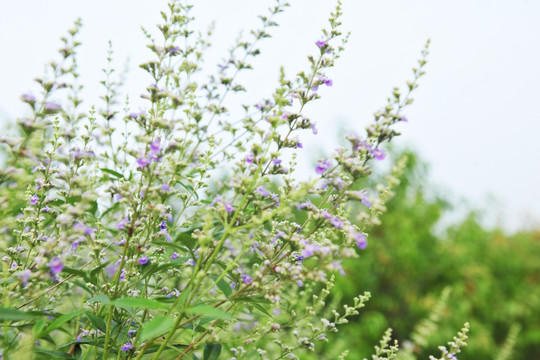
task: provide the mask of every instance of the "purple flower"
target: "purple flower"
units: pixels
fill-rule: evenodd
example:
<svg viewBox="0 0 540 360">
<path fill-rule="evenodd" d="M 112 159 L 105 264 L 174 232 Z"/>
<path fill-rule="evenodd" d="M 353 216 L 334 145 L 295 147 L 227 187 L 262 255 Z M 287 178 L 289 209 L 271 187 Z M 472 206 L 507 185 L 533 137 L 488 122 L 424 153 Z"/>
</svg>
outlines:
<svg viewBox="0 0 540 360">
<path fill-rule="evenodd" d="M 165 220 L 163 220 L 160 225 L 160 229 L 162 230 L 166 230 L 167 229 L 167 225 Z"/>
<path fill-rule="evenodd" d="M 383 151 L 385 150 L 379 149 L 378 148 L 373 150 L 373 156 L 378 160 L 384 160 L 386 156 L 386 153 Z"/>
<path fill-rule="evenodd" d="M 29 278 L 32 273 L 30 269 L 25 269 L 27 270 L 22 271 L 19 276 L 22 280 L 23 286 L 25 287 L 27 285 L 28 281 Z"/>
<path fill-rule="evenodd" d="M 254 279 L 250 276 L 246 274 L 242 274 L 241 276 L 242 280 L 245 284 L 251 284 L 253 280 Z"/>
<path fill-rule="evenodd" d="M 367 239 L 365 234 L 357 232 L 352 236 L 354 237 L 358 247 L 362 250 L 366 248 L 367 246 Z"/>
<path fill-rule="evenodd" d="M 186 261 L 185 264 L 189 265 L 194 266 L 196 265 L 195 261 L 192 259 L 190 259 Z"/>
<path fill-rule="evenodd" d="M 321 213 L 321 215 L 325 218 L 330 220 L 333 217 L 325 210 L 324 209 Z"/>
<path fill-rule="evenodd" d="M 49 263 L 49 267 L 52 274 L 55 275 L 61 272 L 64 267 L 60 258 L 56 257 L 55 257 L 51 259 Z"/>
<path fill-rule="evenodd" d="M 127 224 L 129 223 L 127 216 L 126 216 L 116 225 L 116 229 L 121 230 L 119 229 L 124 229 Z"/>
<path fill-rule="evenodd" d="M 172 55 L 173 54 L 175 54 L 179 49 L 180 51 L 180 47 L 179 46 L 175 46 L 169 50 L 168 53 Z"/>
<path fill-rule="evenodd" d="M 36 100 L 36 99 L 33 95 L 27 94 L 23 94 L 22 97 L 23 101 L 30 103 L 34 103 Z"/>
<path fill-rule="evenodd" d="M 408 120 L 405 116 L 401 116 L 399 120 L 403 122 L 408 122 Z"/>
<path fill-rule="evenodd" d="M 317 135 L 318 133 L 318 129 L 316 128 L 316 124 L 315 122 L 311 122 L 310 125 L 311 128 L 314 135 Z"/>
<path fill-rule="evenodd" d="M 157 153 L 159 153 L 160 149 L 160 138 L 155 138 L 157 139 L 153 140 L 150 146 L 150 152 L 154 154 Z"/>
<path fill-rule="evenodd" d="M 343 227 L 343 221 L 336 217 L 334 217 L 331 219 L 331 223 L 335 228 L 339 228 L 338 229 Z"/>
<path fill-rule="evenodd" d="M 30 197 L 30 205 L 36 205 L 39 199 L 39 197 L 35 194 L 31 196 Z"/>
<path fill-rule="evenodd" d="M 341 261 L 336 261 L 332 262 L 332 265 L 337 268 L 340 274 L 340 275 L 345 276 L 346 274 L 341 264 Z"/>
<path fill-rule="evenodd" d="M 57 111 L 61 109 L 61 106 L 59 104 L 53 103 L 46 103 L 44 107 L 45 107 L 46 110 L 53 111 Z"/>
<path fill-rule="evenodd" d="M 170 191 L 170 186 L 167 184 L 162 184 L 160 187 L 161 190 L 169 192 L 167 191 Z"/>
<path fill-rule="evenodd" d="M 274 158 L 272 161 L 274 166 L 277 166 L 281 164 L 282 160 L 278 158 Z"/>
<path fill-rule="evenodd" d="M 303 148 L 303 144 L 301 142 L 297 142 L 296 146 L 298 147 L 296 148 Z"/>
<path fill-rule="evenodd" d="M 319 161 L 316 167 L 316 173 L 320 175 L 324 174 L 330 166 L 331 165 L 331 161 L 327 159 Z"/>
<path fill-rule="evenodd" d="M 253 153 L 250 153 L 245 159 L 246 163 L 252 164 L 251 163 L 253 162 L 254 158 L 255 157 Z"/>
<path fill-rule="evenodd" d="M 151 160 L 145 157 L 142 157 L 137 159 L 137 162 L 140 167 L 144 167 L 150 164 Z"/>
<path fill-rule="evenodd" d="M 368 198 L 366 189 L 361 191 L 354 192 L 360 197 L 362 203 L 369 208 L 373 207 L 372 206 L 372 205 Z"/>
<path fill-rule="evenodd" d="M 148 263 L 149 259 L 147 256 L 144 255 L 137 260 L 139 264 L 143 265 Z"/>
<path fill-rule="evenodd" d="M 316 45 L 320 48 L 322 48 L 326 46 L 326 41 L 324 40 L 318 40 L 316 43 Z"/>
<path fill-rule="evenodd" d="M 259 186 L 255 191 L 259 194 L 264 197 L 267 197 L 271 195 L 272 194 L 263 187 L 264 186 Z"/>
<path fill-rule="evenodd" d="M 173 252 L 170 257 L 170 258 L 174 260 L 178 258 L 179 256 L 179 254 L 175 252 Z"/>
<path fill-rule="evenodd" d="M 235 209 L 230 201 L 226 201 L 225 203 L 224 201 L 224 206 L 226 211 L 229 212 L 229 213 L 234 211 L 234 209 Z"/>
<path fill-rule="evenodd" d="M 121 348 L 122 351 L 128 351 L 132 349 L 133 349 L 133 345 L 129 342 L 126 342 Z"/>
</svg>

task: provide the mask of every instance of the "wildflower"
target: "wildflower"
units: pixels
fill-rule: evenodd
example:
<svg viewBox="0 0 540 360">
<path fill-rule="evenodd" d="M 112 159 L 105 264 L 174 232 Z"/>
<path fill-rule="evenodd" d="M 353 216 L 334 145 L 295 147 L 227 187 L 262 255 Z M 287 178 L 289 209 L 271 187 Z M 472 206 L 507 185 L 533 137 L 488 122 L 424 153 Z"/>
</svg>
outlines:
<svg viewBox="0 0 540 360">
<path fill-rule="evenodd" d="M 274 166 L 279 166 L 281 164 L 282 160 L 278 158 L 274 158 L 272 161 Z"/>
<path fill-rule="evenodd" d="M 133 345 L 129 342 L 126 342 L 121 348 L 122 351 L 128 351 L 132 349 L 133 349 Z"/>
<path fill-rule="evenodd" d="M 174 260 L 178 258 L 179 256 L 179 254 L 175 252 L 173 252 L 170 257 L 173 261 Z"/>
<path fill-rule="evenodd" d="M 272 194 L 263 187 L 264 186 L 259 186 L 255 191 L 255 192 L 264 197 L 267 197 L 271 195 Z"/>
<path fill-rule="evenodd" d="M 296 146 L 298 147 L 296 148 L 303 148 L 303 144 L 301 142 L 297 142 Z"/>
<path fill-rule="evenodd" d="M 144 255 L 137 260 L 139 264 L 144 265 L 148 263 L 149 259 L 147 256 Z"/>
<path fill-rule="evenodd" d="M 405 116 L 401 116 L 399 120 L 402 122 L 408 122 L 408 120 Z"/>
<path fill-rule="evenodd" d="M 383 151 L 385 150 L 379 149 L 378 148 L 373 150 L 373 156 L 378 160 L 384 160 L 386 156 L 386 153 Z"/>
<path fill-rule="evenodd" d="M 140 167 L 144 167 L 150 164 L 151 160 L 145 157 L 142 157 L 137 159 L 137 162 Z"/>
<path fill-rule="evenodd" d="M 314 135 L 317 135 L 318 133 L 318 129 L 316 128 L 316 124 L 315 122 L 311 122 L 310 124 L 310 128 L 311 128 Z"/>
<path fill-rule="evenodd" d="M 324 174 L 330 166 L 331 164 L 330 160 L 326 159 L 324 160 L 319 161 L 316 167 L 316 173 L 320 175 Z"/>
<path fill-rule="evenodd" d="M 230 201 L 226 201 L 225 203 L 224 201 L 224 206 L 226 211 L 229 212 L 229 213 L 234 211 L 234 209 L 235 209 Z"/>
<path fill-rule="evenodd" d="M 127 224 L 128 226 L 129 222 L 127 216 L 123 216 L 125 217 L 116 225 L 116 229 L 121 230 L 119 229 L 124 229 Z"/>
<path fill-rule="evenodd" d="M 35 194 L 31 196 L 30 197 L 30 205 L 36 205 L 39 199 L 39 197 Z"/>
<path fill-rule="evenodd" d="M 49 263 L 49 267 L 52 274 L 55 275 L 61 272 L 64 267 L 60 258 L 56 257 L 55 257 L 51 259 Z"/>
<path fill-rule="evenodd" d="M 367 239 L 365 234 L 358 232 L 353 235 L 353 236 L 355 240 L 358 247 L 362 250 L 366 248 L 367 246 Z"/>
<path fill-rule="evenodd" d="M 318 40 L 316 43 L 316 45 L 320 48 L 322 48 L 326 46 L 326 41 L 324 40 Z"/>
<path fill-rule="evenodd" d="M 33 95 L 27 94 L 23 94 L 22 97 L 23 101 L 27 102 L 28 103 L 33 103 L 37 100 L 36 99 Z"/>
<path fill-rule="evenodd" d="M 168 53 L 168 54 L 172 55 L 176 53 L 179 49 L 180 51 L 180 47 L 179 46 L 175 46 L 169 50 Z"/>
<path fill-rule="evenodd" d="M 189 265 L 194 266 L 196 265 L 195 261 L 192 259 L 190 259 L 186 261 L 185 264 Z"/>
<path fill-rule="evenodd" d="M 242 274 L 241 276 L 242 280 L 245 284 L 249 284 L 248 285 L 252 283 L 253 279 L 252 277 L 246 274 Z"/>
<path fill-rule="evenodd" d="M 170 191 L 170 186 L 167 184 L 162 184 L 160 187 L 160 189 L 167 192 Z"/>
<path fill-rule="evenodd" d="M 61 106 L 59 104 L 53 103 L 47 102 L 44 107 L 46 111 L 47 110 L 52 111 L 57 111 L 61 109 Z"/>
<path fill-rule="evenodd" d="M 338 229 L 343 227 L 343 221 L 336 217 L 334 217 L 331 219 L 331 223 L 335 228 L 339 228 Z"/>
<path fill-rule="evenodd" d="M 246 163 L 252 164 L 251 163 L 253 162 L 254 158 L 255 157 L 253 153 L 250 153 L 245 159 Z"/>
</svg>

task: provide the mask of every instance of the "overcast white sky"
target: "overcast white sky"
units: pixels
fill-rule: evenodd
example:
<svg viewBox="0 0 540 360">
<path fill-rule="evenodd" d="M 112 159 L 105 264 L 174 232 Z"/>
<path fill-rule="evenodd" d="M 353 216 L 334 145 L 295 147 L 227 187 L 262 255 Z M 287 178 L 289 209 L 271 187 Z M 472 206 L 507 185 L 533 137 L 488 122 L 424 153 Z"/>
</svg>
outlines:
<svg viewBox="0 0 540 360">
<path fill-rule="evenodd" d="M 330 150 L 341 123 L 359 132 L 372 118 L 372 113 L 383 105 L 393 86 L 405 84 L 427 38 L 433 39 L 427 72 L 415 96 L 416 102 L 406 113 L 409 120 L 396 144 L 412 146 L 431 164 L 431 180 L 448 190 L 456 204 L 468 203 L 475 207 L 489 207 L 491 219 L 510 229 L 540 225 L 540 118 L 538 108 L 540 97 L 540 0 L 456 0 L 449 2 L 426 0 L 344 0 L 344 28 L 353 32 L 347 49 L 330 74 L 335 86 L 320 93 L 324 97 L 309 111 L 322 130 L 317 141 L 309 144 L 315 152 L 323 134 Z M 81 71 L 89 104 L 97 102 L 108 40 L 113 42 L 117 67 L 122 69 L 125 58 L 131 57 L 131 71 L 126 90 L 134 100 L 149 82 L 136 66 L 148 57 L 140 25 L 150 28 L 159 20 L 159 11 L 165 8 L 166 1 L 118 0 L 111 1 L 39 0 L 0 1 L 0 118 L 15 118 L 26 109 L 18 100 L 21 94 L 33 89 L 32 79 L 42 74 L 43 64 L 56 57 L 59 39 L 77 17 L 82 17 L 84 25 L 81 35 Z M 334 2 L 329 0 L 292 0 L 292 6 L 279 19 L 282 27 L 275 29 L 273 38 L 262 43 L 263 54 L 253 63 L 256 70 L 243 78 L 254 100 L 267 96 L 274 87 L 280 65 L 284 65 L 291 76 L 306 66 L 305 56 L 314 52 L 313 42 L 320 38 L 320 27 L 324 25 Z M 258 23 L 256 17 L 272 2 L 265 0 L 197 0 L 194 14 L 201 29 L 215 19 L 214 49 L 209 54 L 209 65 L 221 59 L 241 28 L 250 29 Z M 487 201 L 493 195 L 497 202 Z"/>
</svg>

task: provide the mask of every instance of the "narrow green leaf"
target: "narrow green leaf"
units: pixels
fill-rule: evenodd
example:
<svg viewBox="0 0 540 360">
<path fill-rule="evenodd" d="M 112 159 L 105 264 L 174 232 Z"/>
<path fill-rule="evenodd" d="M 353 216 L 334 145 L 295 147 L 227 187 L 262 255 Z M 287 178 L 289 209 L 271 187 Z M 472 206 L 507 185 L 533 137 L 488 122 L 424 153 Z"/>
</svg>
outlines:
<svg viewBox="0 0 540 360">
<path fill-rule="evenodd" d="M 231 295 L 232 291 L 230 284 L 228 283 L 222 278 L 217 283 L 217 287 L 224 293 L 226 297 L 229 297 Z"/>
<path fill-rule="evenodd" d="M 100 294 L 87 300 L 88 302 L 93 303 L 101 303 L 107 305 L 113 304 L 112 303 L 111 301 L 106 294 Z"/>
<path fill-rule="evenodd" d="M 113 304 L 118 307 L 126 309 L 136 308 L 153 309 L 169 310 L 169 305 L 159 302 L 155 300 L 143 298 L 120 298 L 113 301 Z"/>
<path fill-rule="evenodd" d="M 104 168 L 99 169 L 103 172 L 108 173 L 106 174 L 112 175 L 118 178 L 124 178 L 124 176 L 120 173 L 111 169 L 105 168 Z"/>
<path fill-rule="evenodd" d="M 198 315 L 202 315 L 214 318 L 216 318 L 233 319 L 233 317 L 229 314 L 218 308 L 213 307 L 205 305 L 200 305 L 198 306 L 197 306 L 186 309 L 186 313 L 187 312 Z"/>
<path fill-rule="evenodd" d="M 42 316 L 44 314 L 40 314 L 25 312 L 19 310 L 7 308 L 0 308 L 0 321 L 15 321 L 32 320 L 38 317 L 38 316 Z"/>
<path fill-rule="evenodd" d="M 43 354 L 48 356 L 48 359 L 75 359 L 73 356 L 59 351 L 47 350 L 36 349 L 34 352 L 39 354 Z"/>
<path fill-rule="evenodd" d="M 167 332 L 174 326 L 174 318 L 167 316 L 158 316 L 149 322 L 144 324 L 141 331 L 140 341 L 143 342 L 150 340 Z"/>
<path fill-rule="evenodd" d="M 89 312 L 86 312 L 86 314 L 89 319 L 96 329 L 97 329 L 103 332 L 106 332 L 106 325 L 104 321 L 104 320 L 93 314 Z"/>
</svg>

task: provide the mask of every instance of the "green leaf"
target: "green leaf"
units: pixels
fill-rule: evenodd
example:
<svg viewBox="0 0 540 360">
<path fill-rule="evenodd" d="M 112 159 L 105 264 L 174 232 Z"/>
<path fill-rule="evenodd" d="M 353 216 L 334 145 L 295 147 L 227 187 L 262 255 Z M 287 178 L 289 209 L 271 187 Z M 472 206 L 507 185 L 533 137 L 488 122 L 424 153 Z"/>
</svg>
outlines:
<svg viewBox="0 0 540 360">
<path fill-rule="evenodd" d="M 173 317 L 167 316 L 158 316 L 149 322 L 144 324 L 142 328 L 140 337 L 140 341 L 143 342 L 150 340 L 167 332 L 173 327 L 175 321 Z"/>
<path fill-rule="evenodd" d="M 32 328 L 32 333 L 33 337 L 37 339 L 41 337 L 40 335 L 45 326 L 45 321 L 41 319 L 37 321 Z"/>
<path fill-rule="evenodd" d="M 198 315 L 202 315 L 214 318 L 233 319 L 232 315 L 223 311 L 221 309 L 205 305 L 200 305 L 198 306 L 197 306 L 186 309 L 186 313 L 187 312 Z"/>
<path fill-rule="evenodd" d="M 159 302 L 155 300 L 143 298 L 120 298 L 113 301 L 113 304 L 118 307 L 126 309 L 136 308 L 153 309 L 169 310 L 169 305 Z"/>
<path fill-rule="evenodd" d="M 48 359 L 76 359 L 71 355 L 58 351 L 57 351 L 37 349 L 33 351 L 39 354 L 43 354 L 48 356 Z"/>
<path fill-rule="evenodd" d="M 222 348 L 221 344 L 206 344 L 204 350 L 203 356 L 203 360 L 217 360 L 221 352 L 221 348 Z"/>
<path fill-rule="evenodd" d="M 40 313 L 36 313 L 24 312 L 19 310 L 7 308 L 0 308 L 0 321 L 18 321 L 31 320 L 35 319 L 40 316 L 41 316 L 45 315 Z"/>
<path fill-rule="evenodd" d="M 86 314 L 89 319 L 96 329 L 97 329 L 103 332 L 106 332 L 106 325 L 104 321 L 105 320 L 103 320 L 97 316 L 89 312 L 86 312 Z"/>
<path fill-rule="evenodd" d="M 231 295 L 232 291 L 230 284 L 228 283 L 222 278 L 217 283 L 217 287 L 224 293 L 226 297 L 229 297 Z"/>
<path fill-rule="evenodd" d="M 112 302 L 108 297 L 108 296 L 104 294 L 100 294 L 87 300 L 88 302 L 93 303 L 101 303 L 105 305 L 111 305 L 112 303 Z"/>
<path fill-rule="evenodd" d="M 99 169 L 103 172 L 104 172 L 115 177 L 124 179 L 124 176 L 118 172 L 111 169 L 105 168 L 104 168 Z"/>
</svg>

